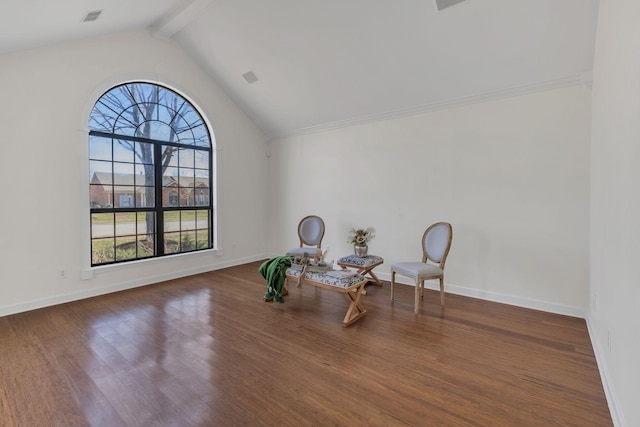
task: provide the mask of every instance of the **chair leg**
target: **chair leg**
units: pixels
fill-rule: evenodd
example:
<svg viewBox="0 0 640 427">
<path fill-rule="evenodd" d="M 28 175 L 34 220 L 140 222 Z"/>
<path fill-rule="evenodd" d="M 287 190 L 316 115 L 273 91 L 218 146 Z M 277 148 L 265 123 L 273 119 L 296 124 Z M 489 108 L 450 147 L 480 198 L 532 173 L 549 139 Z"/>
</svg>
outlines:
<svg viewBox="0 0 640 427">
<path fill-rule="evenodd" d="M 420 283 L 417 279 L 415 286 L 415 302 L 414 313 L 417 315 L 419 311 L 420 293 Z"/>
<path fill-rule="evenodd" d="M 424 280 L 420 281 L 420 298 L 423 298 L 424 282 Z"/>
<path fill-rule="evenodd" d="M 444 280 L 442 276 L 439 280 L 440 280 L 440 292 L 441 306 L 444 307 L 445 305 L 444 283 Z"/>
<path fill-rule="evenodd" d="M 395 278 L 396 272 L 392 270 L 391 279 L 391 293 L 390 300 L 393 301 L 394 301 L 394 294 Z"/>
</svg>

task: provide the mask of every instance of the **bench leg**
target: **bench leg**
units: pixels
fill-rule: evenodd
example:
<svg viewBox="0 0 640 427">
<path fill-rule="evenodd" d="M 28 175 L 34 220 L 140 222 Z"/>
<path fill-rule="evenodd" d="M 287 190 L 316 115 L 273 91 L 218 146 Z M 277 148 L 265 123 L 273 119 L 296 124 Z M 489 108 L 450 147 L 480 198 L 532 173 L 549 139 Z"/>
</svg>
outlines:
<svg viewBox="0 0 640 427">
<path fill-rule="evenodd" d="M 383 286 L 382 282 L 381 281 L 375 274 L 373 271 L 373 269 L 371 269 L 368 273 L 374 280 L 375 283 L 379 286 Z"/>
<path fill-rule="evenodd" d="M 363 293 L 364 287 L 364 283 L 360 286 L 359 286 L 355 292 L 346 292 L 346 296 L 351 302 L 348 309 L 343 322 L 343 327 L 347 327 L 365 315 L 366 311 L 360 302 L 360 299 Z"/>
</svg>

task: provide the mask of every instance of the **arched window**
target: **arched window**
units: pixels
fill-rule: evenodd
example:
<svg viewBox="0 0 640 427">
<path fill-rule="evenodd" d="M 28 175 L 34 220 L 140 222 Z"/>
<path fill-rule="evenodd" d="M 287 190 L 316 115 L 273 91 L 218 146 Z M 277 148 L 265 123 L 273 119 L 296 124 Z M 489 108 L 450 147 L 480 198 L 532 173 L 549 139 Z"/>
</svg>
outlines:
<svg viewBox="0 0 640 427">
<path fill-rule="evenodd" d="M 114 87 L 101 96 L 94 106 L 89 119 L 89 135 L 91 238 L 91 266 L 100 265 L 212 248 L 213 242 L 212 168 L 213 163 L 211 134 L 203 118 L 190 102 L 177 93 L 163 86 L 146 82 L 131 82 Z M 195 200 L 196 188 L 201 197 Z"/>
</svg>

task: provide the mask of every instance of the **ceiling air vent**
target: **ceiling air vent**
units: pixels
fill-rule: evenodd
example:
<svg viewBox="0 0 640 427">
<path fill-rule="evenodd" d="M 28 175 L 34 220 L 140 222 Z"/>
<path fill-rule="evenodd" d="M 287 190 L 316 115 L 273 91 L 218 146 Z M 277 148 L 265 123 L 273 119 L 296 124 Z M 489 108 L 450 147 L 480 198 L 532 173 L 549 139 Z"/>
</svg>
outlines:
<svg viewBox="0 0 640 427">
<path fill-rule="evenodd" d="M 464 2 L 466 0 L 435 0 L 438 11 L 440 11 L 460 3 Z"/>
<path fill-rule="evenodd" d="M 81 22 L 89 22 L 96 21 L 103 11 L 104 10 L 97 10 L 99 11 L 95 11 L 87 12 Z"/>
<path fill-rule="evenodd" d="M 258 81 L 258 79 L 257 77 L 253 71 L 250 71 L 242 75 L 246 82 L 250 84 L 254 83 Z"/>
</svg>

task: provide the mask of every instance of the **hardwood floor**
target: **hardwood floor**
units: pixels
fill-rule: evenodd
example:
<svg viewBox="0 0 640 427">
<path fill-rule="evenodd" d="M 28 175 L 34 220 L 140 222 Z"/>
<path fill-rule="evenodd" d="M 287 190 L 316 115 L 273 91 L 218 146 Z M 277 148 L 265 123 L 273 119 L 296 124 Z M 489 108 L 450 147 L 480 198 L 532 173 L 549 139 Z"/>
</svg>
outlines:
<svg viewBox="0 0 640 427">
<path fill-rule="evenodd" d="M 369 285 L 362 302 L 369 313 L 347 329 L 341 325 L 348 303 L 344 295 L 310 286 L 292 286 L 284 304 L 262 302 L 265 285 L 257 270 L 258 262 L 122 292 L 0 318 L 0 425 L 6 426 L 367 426 L 608 426 L 612 424 L 584 320 L 503 305 L 449 294 L 446 309 L 440 310 L 438 292 L 426 291 L 419 316 L 413 314 L 413 287 L 399 285 L 394 303 L 389 302 L 389 286 Z"/>
</svg>

